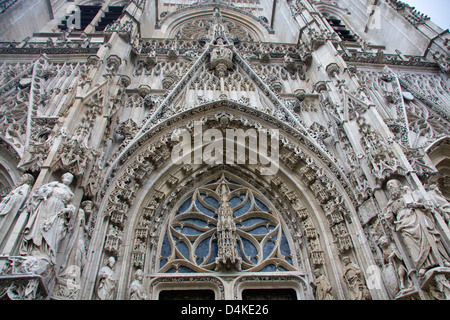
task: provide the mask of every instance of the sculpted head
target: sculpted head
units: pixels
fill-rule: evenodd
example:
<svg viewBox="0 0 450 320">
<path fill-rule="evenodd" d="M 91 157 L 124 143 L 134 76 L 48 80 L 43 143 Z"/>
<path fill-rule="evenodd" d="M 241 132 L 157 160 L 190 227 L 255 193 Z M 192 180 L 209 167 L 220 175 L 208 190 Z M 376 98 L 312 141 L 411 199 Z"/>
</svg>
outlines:
<svg viewBox="0 0 450 320">
<path fill-rule="evenodd" d="M 110 257 L 108 260 L 108 266 L 111 268 L 113 268 L 116 262 L 115 258 L 114 257 Z"/>
<path fill-rule="evenodd" d="M 64 173 L 66 174 L 62 175 L 61 180 L 65 185 L 70 185 L 72 183 L 73 179 L 73 175 L 70 173 Z"/>
<path fill-rule="evenodd" d="M 139 281 L 142 281 L 143 277 L 143 271 L 140 269 L 138 269 L 135 273 L 135 279 Z"/>
<path fill-rule="evenodd" d="M 395 200 L 399 198 L 401 194 L 401 182 L 398 180 L 394 179 L 389 181 L 388 181 L 386 185 L 390 198 Z"/>
<path fill-rule="evenodd" d="M 34 177 L 30 174 L 25 174 L 20 178 L 19 182 L 19 186 L 21 186 L 25 184 L 32 185 L 34 184 Z"/>
<path fill-rule="evenodd" d="M 344 256 L 342 259 L 342 260 L 346 266 L 347 265 L 351 263 L 351 262 L 350 258 L 348 256 Z"/>
<path fill-rule="evenodd" d="M 93 206 L 93 202 L 89 200 L 85 200 L 87 201 L 83 201 L 81 204 L 82 209 L 88 214 L 90 214 L 92 212 Z"/>
<path fill-rule="evenodd" d="M 217 41 L 217 45 L 224 45 L 224 39 L 220 37 L 218 37 L 216 41 Z"/>
<path fill-rule="evenodd" d="M 378 239 L 378 244 L 383 248 L 387 248 L 389 244 L 390 243 L 388 238 L 385 236 L 383 236 Z"/>
</svg>

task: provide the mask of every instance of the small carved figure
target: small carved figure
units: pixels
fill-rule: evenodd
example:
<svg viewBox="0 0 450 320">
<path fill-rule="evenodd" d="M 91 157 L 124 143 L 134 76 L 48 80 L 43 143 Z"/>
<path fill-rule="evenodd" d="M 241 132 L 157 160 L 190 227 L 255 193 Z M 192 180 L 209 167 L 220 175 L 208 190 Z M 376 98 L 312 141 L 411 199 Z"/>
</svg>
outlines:
<svg viewBox="0 0 450 320">
<path fill-rule="evenodd" d="M 98 275 L 99 282 L 97 292 L 97 297 L 101 300 L 113 300 L 115 288 L 118 280 L 114 271 L 113 270 L 116 261 L 114 257 L 110 257 L 108 260 L 107 265 L 101 268 Z"/>
<path fill-rule="evenodd" d="M 370 300 L 370 294 L 366 286 L 365 282 L 364 277 L 359 267 L 351 261 L 349 257 L 345 256 L 342 260 L 345 264 L 344 269 L 344 279 L 346 280 L 349 290 L 350 295 L 352 300 Z"/>
<path fill-rule="evenodd" d="M 437 184 L 431 184 L 427 192 L 430 197 L 432 201 L 432 206 L 441 214 L 445 221 L 448 225 L 450 228 L 450 204 L 439 189 Z"/>
<path fill-rule="evenodd" d="M 227 70 L 233 69 L 233 64 L 232 60 L 233 56 L 232 45 L 225 45 L 225 44 L 222 38 L 217 38 L 217 45 L 211 45 L 210 64 L 210 68 L 215 70 L 218 77 L 225 77 L 227 74 Z"/>
<path fill-rule="evenodd" d="M 66 265 L 74 265 L 78 266 L 82 271 L 86 261 L 86 235 L 88 231 L 85 221 L 86 220 L 85 216 L 85 212 L 83 209 L 79 209 L 78 214 L 78 221 L 72 236 L 72 240 L 70 246 L 71 246 L 71 250 L 69 254 L 69 258 Z"/>
<path fill-rule="evenodd" d="M 388 288 L 393 277 L 393 279 L 392 290 L 392 294 L 395 295 L 399 292 L 405 291 L 411 288 L 412 283 L 408 277 L 408 272 L 404 264 L 403 259 L 394 242 L 390 241 L 387 236 L 382 236 L 378 241 L 379 246 L 383 251 L 383 261 L 384 265 L 383 269 L 385 276 L 387 283 L 389 281 Z"/>
<path fill-rule="evenodd" d="M 129 291 L 130 293 L 130 300 L 145 300 L 147 299 L 147 295 L 144 288 L 142 284 L 143 277 L 143 273 L 141 269 L 138 269 L 135 273 L 135 280 L 131 283 Z"/>
<path fill-rule="evenodd" d="M 0 204 L 0 231 L 3 226 L 8 227 L 14 218 L 22 207 L 26 200 L 30 192 L 32 186 L 34 182 L 34 178 L 31 174 L 26 174 L 21 177 L 17 186 L 7 195 L 3 198 Z M 1 234 L 5 235 L 7 234 L 6 230 Z"/>
<path fill-rule="evenodd" d="M 34 177 L 29 174 L 24 174 L 20 179 L 18 185 L 6 196 L 2 200 L 0 204 L 0 217 L 5 216 L 13 212 L 13 214 L 17 212 L 23 204 L 25 199 L 27 198 L 29 192 L 31 187 L 34 182 Z"/>
<path fill-rule="evenodd" d="M 325 275 L 323 275 L 319 269 L 315 269 L 314 271 L 315 279 L 314 284 L 316 289 L 315 290 L 315 299 L 318 300 L 334 300 L 334 297 L 332 293 L 332 288 L 330 283 L 328 279 Z"/>
</svg>

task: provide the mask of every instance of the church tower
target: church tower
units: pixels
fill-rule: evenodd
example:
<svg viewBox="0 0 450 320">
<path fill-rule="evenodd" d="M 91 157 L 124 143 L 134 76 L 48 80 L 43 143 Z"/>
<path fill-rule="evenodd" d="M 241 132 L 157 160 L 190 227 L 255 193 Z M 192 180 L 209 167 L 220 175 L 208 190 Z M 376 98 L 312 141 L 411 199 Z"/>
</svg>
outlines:
<svg viewBox="0 0 450 320">
<path fill-rule="evenodd" d="M 300 300 L 450 300 L 450 34 L 409 5 L 397 0 L 197 0 L 5 0 L 0 6 L 0 300 L 58 299 L 63 300 L 279 299 Z"/>
</svg>

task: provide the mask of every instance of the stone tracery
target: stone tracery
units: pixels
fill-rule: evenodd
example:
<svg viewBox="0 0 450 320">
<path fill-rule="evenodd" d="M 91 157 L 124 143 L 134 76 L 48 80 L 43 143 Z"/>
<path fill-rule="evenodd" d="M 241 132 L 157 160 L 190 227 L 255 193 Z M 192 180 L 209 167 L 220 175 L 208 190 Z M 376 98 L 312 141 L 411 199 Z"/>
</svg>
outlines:
<svg viewBox="0 0 450 320">
<path fill-rule="evenodd" d="M 164 270 L 168 270 L 170 266 L 176 262 L 169 263 L 172 257 L 184 259 L 183 257 L 172 252 L 180 241 L 184 243 L 189 252 L 182 253 L 185 259 L 197 258 L 191 263 L 207 270 L 236 270 L 259 271 L 275 267 L 275 270 L 292 270 L 289 260 L 292 262 L 291 253 L 280 223 L 264 204 L 256 198 L 250 190 L 243 188 L 223 176 L 218 180 L 208 184 L 196 191 L 191 199 L 186 200 L 172 220 L 165 239 L 169 242 L 164 244 L 162 250 L 167 250 L 166 246 L 170 244 L 172 251 L 170 258 L 164 257 Z M 172 238 L 177 240 L 173 243 Z M 181 212 L 182 206 L 185 210 Z"/>
</svg>

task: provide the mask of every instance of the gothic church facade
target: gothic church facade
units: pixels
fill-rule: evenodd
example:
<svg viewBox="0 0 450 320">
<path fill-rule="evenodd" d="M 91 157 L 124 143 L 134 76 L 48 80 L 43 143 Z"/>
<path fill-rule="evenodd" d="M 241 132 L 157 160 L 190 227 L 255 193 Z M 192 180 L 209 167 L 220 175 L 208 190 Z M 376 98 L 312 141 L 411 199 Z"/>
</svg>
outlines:
<svg viewBox="0 0 450 320">
<path fill-rule="evenodd" d="M 420 300 L 450 300 L 450 34 L 410 6 L 398 0 L 199 0 L 45 0 L 2 0 L 0 10 L 0 299 L 139 300 L 177 299 Z"/>
</svg>

